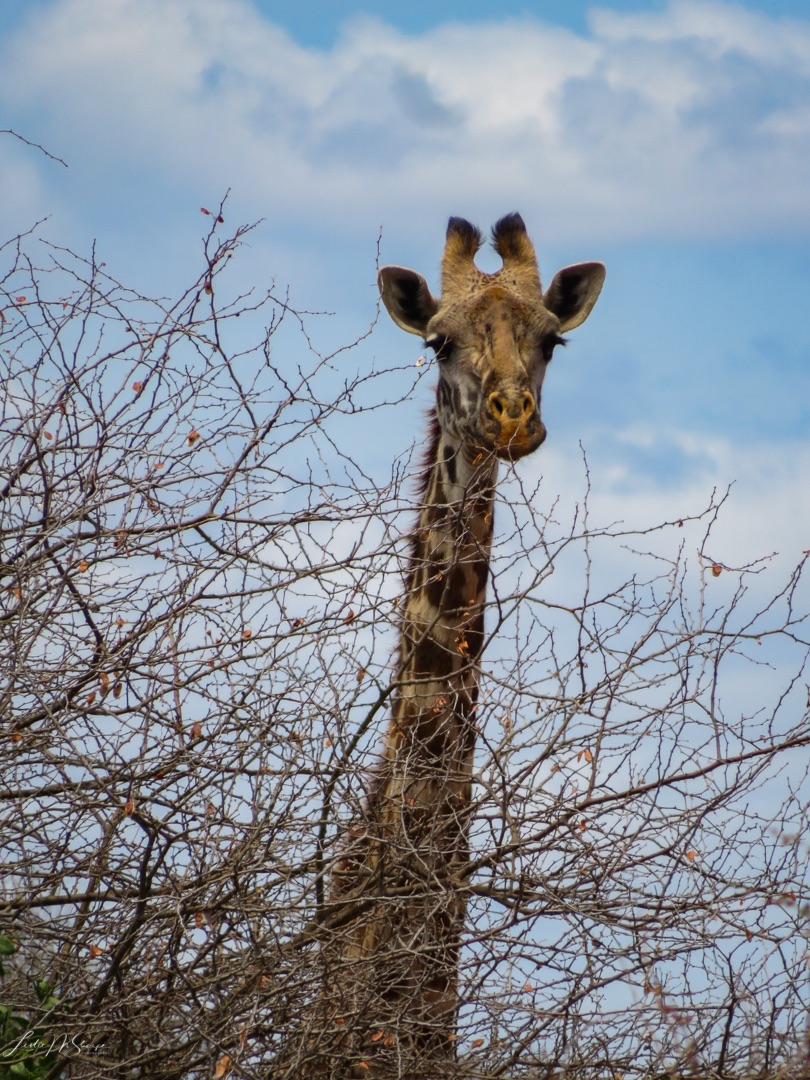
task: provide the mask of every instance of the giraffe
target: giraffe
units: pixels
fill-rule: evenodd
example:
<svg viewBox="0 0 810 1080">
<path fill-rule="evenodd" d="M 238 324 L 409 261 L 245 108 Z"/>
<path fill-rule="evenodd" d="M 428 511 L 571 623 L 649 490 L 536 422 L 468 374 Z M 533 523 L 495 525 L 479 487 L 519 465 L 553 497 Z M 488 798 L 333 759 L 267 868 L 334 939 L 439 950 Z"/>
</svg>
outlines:
<svg viewBox="0 0 810 1080">
<path fill-rule="evenodd" d="M 580 263 L 559 271 L 543 293 L 534 249 L 521 216 L 512 212 L 492 227 L 492 242 L 504 265 L 493 274 L 483 273 L 474 262 L 483 241 L 480 231 L 463 218 L 450 217 L 441 269 L 441 297 L 433 297 L 422 274 L 397 266 L 384 266 L 377 277 L 383 303 L 398 327 L 424 338 L 437 357 L 438 381 L 400 622 L 396 685 L 382 756 L 361 821 L 354 823 L 332 876 L 331 898 L 340 913 L 323 952 L 332 1010 L 340 1026 L 318 1074 L 339 1077 L 445 1077 L 453 1063 L 460 941 L 466 914 L 465 885 L 478 686 L 478 663 L 484 642 L 484 612 L 493 524 L 494 495 L 499 459 L 513 462 L 539 448 L 547 434 L 540 413 L 541 388 L 547 367 L 563 333 L 581 324 L 595 305 L 606 274 L 601 262 Z"/>
</svg>

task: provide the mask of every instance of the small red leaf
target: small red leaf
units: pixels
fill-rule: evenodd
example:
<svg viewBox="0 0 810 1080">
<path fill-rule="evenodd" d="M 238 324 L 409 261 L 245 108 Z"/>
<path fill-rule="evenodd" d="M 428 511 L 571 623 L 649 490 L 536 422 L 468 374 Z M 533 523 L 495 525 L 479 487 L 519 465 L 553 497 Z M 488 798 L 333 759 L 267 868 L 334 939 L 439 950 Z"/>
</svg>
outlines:
<svg viewBox="0 0 810 1080">
<path fill-rule="evenodd" d="M 202 214 L 209 216 L 211 215 L 211 212 L 207 209 L 201 206 L 200 210 Z"/>
</svg>

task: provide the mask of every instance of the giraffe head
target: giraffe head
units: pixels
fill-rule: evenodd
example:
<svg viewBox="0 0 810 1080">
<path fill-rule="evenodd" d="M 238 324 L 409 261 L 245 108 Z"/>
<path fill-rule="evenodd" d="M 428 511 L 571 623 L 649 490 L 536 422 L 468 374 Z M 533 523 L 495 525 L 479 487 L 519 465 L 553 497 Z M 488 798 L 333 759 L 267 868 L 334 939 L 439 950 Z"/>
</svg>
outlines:
<svg viewBox="0 0 810 1080">
<path fill-rule="evenodd" d="M 405 330 L 423 337 L 439 358 L 437 416 L 441 430 L 472 460 L 483 451 L 512 461 L 534 451 L 547 435 L 540 414 L 541 386 L 555 346 L 564 343 L 561 334 L 583 323 L 597 300 L 605 277 L 605 266 L 597 262 L 575 264 L 557 272 L 546 292 L 542 290 L 535 251 L 521 216 L 515 212 L 501 219 L 492 230 L 493 245 L 504 265 L 492 275 L 482 272 L 475 264 L 475 255 L 483 242 L 480 231 L 462 218 L 450 218 L 442 266 L 442 295 L 434 298 L 423 276 L 399 266 L 384 266 L 377 277 L 382 299 L 393 320 Z"/>
</svg>

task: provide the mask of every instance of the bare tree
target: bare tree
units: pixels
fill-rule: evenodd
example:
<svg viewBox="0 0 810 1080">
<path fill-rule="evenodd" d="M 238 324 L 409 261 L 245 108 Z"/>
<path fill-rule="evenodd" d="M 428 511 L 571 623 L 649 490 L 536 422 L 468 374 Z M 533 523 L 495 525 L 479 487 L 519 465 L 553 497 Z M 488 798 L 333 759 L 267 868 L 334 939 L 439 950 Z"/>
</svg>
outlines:
<svg viewBox="0 0 810 1080">
<path fill-rule="evenodd" d="M 399 1037 L 392 1017 L 317 1007 L 338 999 L 345 971 L 323 971 L 325 937 L 362 916 L 364 897 L 330 898 L 328 884 L 346 826 L 360 819 L 397 678 L 392 656 L 413 503 L 411 447 L 398 447 L 384 475 L 357 449 L 390 426 L 390 409 L 404 405 L 428 365 L 374 366 L 368 342 L 321 356 L 307 337 L 314 315 L 297 313 L 275 287 L 262 294 L 229 292 L 230 270 L 246 230 L 220 241 L 222 213 L 213 213 L 199 274 L 175 300 L 147 298 L 117 282 L 106 267 L 27 235 L 2 247 L 2 478 L 2 681 L 0 1077 L 291 1077 L 307 1073 L 327 1046 L 346 1075 L 364 1075 L 368 1063 L 339 1053 L 362 1039 L 385 1048 L 395 1077 Z M 442 1077 L 766 1077 L 807 1075 L 808 957 L 808 594 L 803 559 L 779 581 L 765 563 L 726 567 L 712 537 L 724 498 L 712 499 L 703 514 L 637 529 L 589 517 L 586 467 L 579 506 L 565 512 L 545 485 L 527 490 L 518 464 L 499 486 L 478 708 L 469 858 L 452 876 L 467 911 L 460 961 L 460 1010 L 445 1034 L 455 1049 Z"/>
</svg>

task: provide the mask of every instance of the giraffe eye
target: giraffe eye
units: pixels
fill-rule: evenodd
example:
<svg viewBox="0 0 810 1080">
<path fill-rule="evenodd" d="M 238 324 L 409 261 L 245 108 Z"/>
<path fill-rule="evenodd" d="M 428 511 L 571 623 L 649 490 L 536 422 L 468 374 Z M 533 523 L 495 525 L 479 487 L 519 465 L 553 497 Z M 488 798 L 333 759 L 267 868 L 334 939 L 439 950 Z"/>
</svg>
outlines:
<svg viewBox="0 0 810 1080">
<path fill-rule="evenodd" d="M 437 334 L 430 337 L 426 340 L 426 345 L 434 350 L 438 360 L 445 360 L 449 357 L 452 347 L 452 343 L 449 338 L 442 335 Z"/>
<path fill-rule="evenodd" d="M 548 362 L 552 359 L 554 349 L 558 346 L 564 346 L 568 343 L 566 339 L 558 335 L 554 334 L 545 338 L 541 344 L 541 350 L 545 361 Z"/>
</svg>

